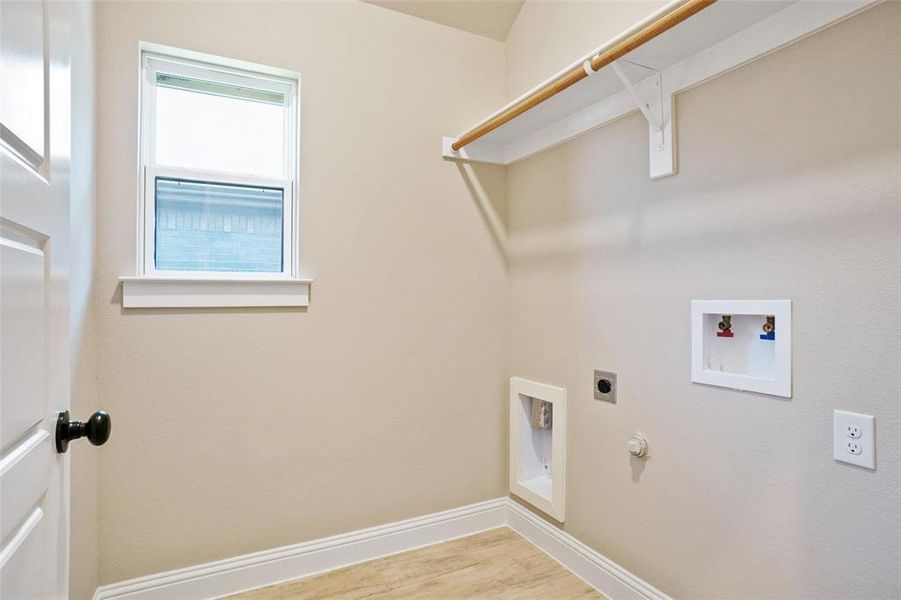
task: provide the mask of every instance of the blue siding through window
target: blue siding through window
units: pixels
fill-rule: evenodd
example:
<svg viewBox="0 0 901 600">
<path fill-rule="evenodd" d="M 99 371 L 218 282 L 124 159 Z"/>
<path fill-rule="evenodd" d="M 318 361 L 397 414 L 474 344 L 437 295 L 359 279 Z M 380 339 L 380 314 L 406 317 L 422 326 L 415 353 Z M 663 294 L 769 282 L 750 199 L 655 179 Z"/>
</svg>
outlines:
<svg viewBox="0 0 901 600">
<path fill-rule="evenodd" d="M 162 178 L 156 178 L 155 264 L 156 270 L 258 272 L 281 272 L 283 268 L 283 190 L 279 189 Z"/>
</svg>

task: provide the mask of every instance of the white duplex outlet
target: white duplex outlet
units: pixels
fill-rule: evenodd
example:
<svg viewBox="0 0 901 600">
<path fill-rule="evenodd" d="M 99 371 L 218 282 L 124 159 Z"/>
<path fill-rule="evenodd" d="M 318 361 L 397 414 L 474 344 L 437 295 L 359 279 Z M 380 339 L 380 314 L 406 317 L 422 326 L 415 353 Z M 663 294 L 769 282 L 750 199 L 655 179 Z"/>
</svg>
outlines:
<svg viewBox="0 0 901 600">
<path fill-rule="evenodd" d="M 838 410 L 834 410 L 833 433 L 834 459 L 843 462 L 875 470 L 875 416 Z"/>
</svg>

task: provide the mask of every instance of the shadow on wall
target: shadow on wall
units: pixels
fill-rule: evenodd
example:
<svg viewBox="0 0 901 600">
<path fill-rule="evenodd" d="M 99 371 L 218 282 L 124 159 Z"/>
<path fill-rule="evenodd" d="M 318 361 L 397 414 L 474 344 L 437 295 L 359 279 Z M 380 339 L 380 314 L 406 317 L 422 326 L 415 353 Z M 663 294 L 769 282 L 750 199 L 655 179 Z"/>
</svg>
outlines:
<svg viewBox="0 0 901 600">
<path fill-rule="evenodd" d="M 640 457 L 630 456 L 629 458 L 632 475 L 632 481 L 636 483 L 640 482 L 641 476 L 647 466 L 647 462 L 651 457 Z"/>
<path fill-rule="evenodd" d="M 475 201 L 492 234 L 494 240 L 506 264 L 508 258 L 507 215 L 506 166 L 455 163 L 470 194 Z"/>
<path fill-rule="evenodd" d="M 893 215 L 887 215 L 885 198 L 873 193 L 863 194 L 849 203 L 840 185 L 848 172 L 871 172 L 875 187 L 890 169 L 891 154 L 878 147 L 852 158 L 833 157 L 829 164 L 799 165 L 776 172 L 768 167 L 768 182 L 747 186 L 740 175 L 699 173 L 689 167 L 675 177 L 653 181 L 648 178 L 646 148 L 639 154 L 634 139 L 647 134 L 640 115 L 633 115 L 606 127 L 603 135 L 587 135 L 510 167 L 517 170 L 507 191 L 511 198 L 529 196 L 536 200 L 518 208 L 506 244 L 508 260 L 549 260 L 589 253 L 673 252 L 681 247 L 697 247 L 699 242 L 722 248 L 811 235 L 810 216 L 816 214 L 817 234 L 845 235 L 851 222 L 857 227 L 882 222 Z M 767 196 L 767 191 L 787 188 L 804 190 L 789 202 Z M 616 157 L 620 151 L 631 155 L 625 159 Z"/>
</svg>

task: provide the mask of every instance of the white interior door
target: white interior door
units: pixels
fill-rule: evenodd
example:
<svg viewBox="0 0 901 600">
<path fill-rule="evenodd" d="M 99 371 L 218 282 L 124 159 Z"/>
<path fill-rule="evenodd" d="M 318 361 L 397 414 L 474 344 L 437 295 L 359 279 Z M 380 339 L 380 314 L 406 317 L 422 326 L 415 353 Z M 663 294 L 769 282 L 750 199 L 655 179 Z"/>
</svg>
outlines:
<svg viewBox="0 0 901 600">
<path fill-rule="evenodd" d="M 67 3 L 37 0 L 0 0 L 0 225 L 0 597 L 4 600 L 60 598 L 67 596 L 69 507 L 67 455 L 57 454 L 54 440 L 57 414 L 69 406 L 68 281 L 68 235 L 70 96 Z"/>
</svg>

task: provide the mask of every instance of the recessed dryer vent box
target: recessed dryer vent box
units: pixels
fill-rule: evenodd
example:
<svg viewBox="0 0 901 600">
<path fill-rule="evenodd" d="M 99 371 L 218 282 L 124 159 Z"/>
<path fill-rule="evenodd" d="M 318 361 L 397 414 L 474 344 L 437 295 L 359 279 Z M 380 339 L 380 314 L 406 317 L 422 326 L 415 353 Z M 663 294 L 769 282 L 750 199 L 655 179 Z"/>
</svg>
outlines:
<svg viewBox="0 0 901 600">
<path fill-rule="evenodd" d="M 512 376 L 510 383 L 510 492 L 559 521 L 565 521 L 565 483 L 566 399 L 566 389 Z M 533 399 L 551 403 L 550 428 L 536 428 L 532 419 Z"/>
<path fill-rule="evenodd" d="M 693 300 L 691 304 L 692 312 L 692 382 L 791 398 L 791 300 Z"/>
</svg>

